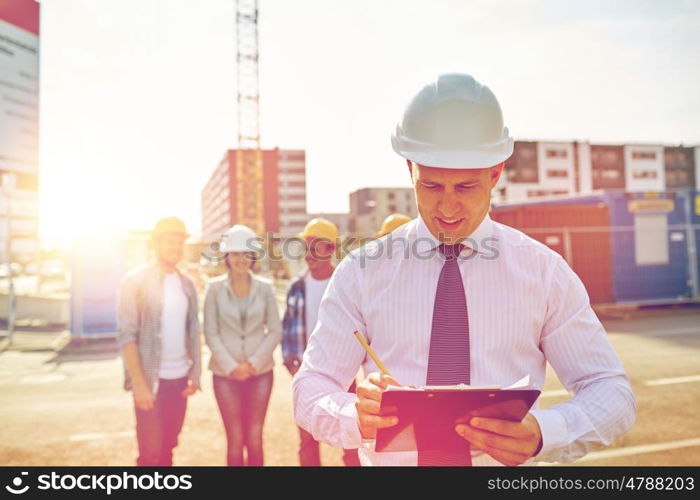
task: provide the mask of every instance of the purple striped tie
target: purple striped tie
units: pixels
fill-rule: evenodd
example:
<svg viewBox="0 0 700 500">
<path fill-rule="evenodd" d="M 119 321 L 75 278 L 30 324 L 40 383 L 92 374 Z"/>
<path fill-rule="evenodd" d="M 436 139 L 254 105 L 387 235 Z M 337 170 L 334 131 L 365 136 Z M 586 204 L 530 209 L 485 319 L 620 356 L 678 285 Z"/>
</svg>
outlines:
<svg viewBox="0 0 700 500">
<path fill-rule="evenodd" d="M 450 385 L 462 383 L 470 384 L 470 359 L 468 314 L 465 291 L 457 261 L 462 245 L 449 245 L 441 244 L 439 248 L 446 259 L 439 277 L 435 299 L 432 326 L 427 378 L 426 385 Z M 463 452 L 418 451 L 418 466 L 471 466 L 471 455 L 468 449 Z"/>
</svg>

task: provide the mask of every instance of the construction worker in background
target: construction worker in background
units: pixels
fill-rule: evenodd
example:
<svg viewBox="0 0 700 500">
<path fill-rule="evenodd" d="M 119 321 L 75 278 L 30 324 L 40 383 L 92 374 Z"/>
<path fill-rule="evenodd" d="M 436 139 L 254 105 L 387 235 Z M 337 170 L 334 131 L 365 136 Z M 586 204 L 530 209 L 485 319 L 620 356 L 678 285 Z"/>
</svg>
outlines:
<svg viewBox="0 0 700 500">
<path fill-rule="evenodd" d="M 273 385 L 273 352 L 280 343 L 282 335 L 279 314 L 273 286 L 269 281 L 254 274 L 258 253 L 263 249 L 253 230 L 246 226 L 237 224 L 224 233 L 219 244 L 219 251 L 224 253 L 224 261 L 229 273 L 209 280 L 205 295 L 203 319 L 206 342 L 211 351 L 209 367 L 213 374 L 213 387 L 227 438 L 227 466 L 264 466 L 263 439 L 263 427 Z"/>
<path fill-rule="evenodd" d="M 636 401 L 627 375 L 590 303 L 582 282 L 559 254 L 513 228 L 493 222 L 488 215 L 492 192 L 514 147 L 494 93 L 467 74 L 446 74 L 425 86 L 410 102 L 392 138 L 393 149 L 406 160 L 415 191 L 419 217 L 392 233 L 393 242 L 405 241 L 408 252 L 387 252 L 380 238 L 345 256 L 332 276 L 300 369 L 293 380 L 296 423 L 330 445 L 359 448 L 362 465 L 516 465 L 538 461 L 571 462 L 602 445 L 607 445 L 631 428 L 636 418 Z M 446 430 L 463 439 L 461 449 L 380 453 L 373 449 L 378 429 L 398 425 L 400 417 L 380 413 L 382 393 L 390 385 L 422 386 L 463 384 L 506 387 L 528 375 L 532 386 L 542 389 L 548 361 L 573 398 L 544 410 L 533 407 L 520 423 L 494 418 L 468 418 Z M 365 334 L 378 358 L 393 376 L 382 374 L 352 333 L 357 330 Z M 356 397 L 344 392 L 361 366 L 367 377 L 357 386 Z"/>
<path fill-rule="evenodd" d="M 333 223 L 323 218 L 315 218 L 308 222 L 299 237 L 306 243 L 306 252 L 305 259 L 308 269 L 293 280 L 287 293 L 286 308 L 283 320 L 283 339 L 282 344 L 284 363 L 292 376 L 297 373 L 310 335 L 316 325 L 320 303 L 329 281 L 334 271 L 333 259 L 339 236 L 339 231 Z M 311 434 L 299 426 L 300 436 L 299 458 L 301 466 L 320 466 L 319 442 Z M 356 448 L 344 451 L 343 459 L 346 466 L 360 466 Z M 355 383 L 352 379 L 345 390 L 354 395 Z"/>
<path fill-rule="evenodd" d="M 133 392 L 136 417 L 136 432 L 139 452 L 137 466 L 172 466 L 172 450 L 176 447 L 186 412 L 187 398 L 199 389 L 201 366 L 197 292 L 191 279 L 178 269 L 184 250 L 184 243 L 188 236 L 183 222 L 175 217 L 159 219 L 152 233 L 151 242 L 155 255 L 153 261 L 129 272 L 121 282 L 118 300 L 118 330 L 117 341 L 122 353 L 125 369 L 125 389 Z"/>
<path fill-rule="evenodd" d="M 379 232 L 375 234 L 376 239 L 392 232 L 413 219 L 405 215 L 397 213 L 395 213 L 386 217 L 383 222 L 382 226 Z"/>
</svg>

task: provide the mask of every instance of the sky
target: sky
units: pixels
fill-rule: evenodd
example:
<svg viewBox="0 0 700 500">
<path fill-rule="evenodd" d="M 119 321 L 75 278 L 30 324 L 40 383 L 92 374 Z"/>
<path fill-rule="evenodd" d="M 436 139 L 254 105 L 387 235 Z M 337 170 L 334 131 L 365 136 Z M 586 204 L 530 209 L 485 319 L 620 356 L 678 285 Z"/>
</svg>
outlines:
<svg viewBox="0 0 700 500">
<path fill-rule="evenodd" d="M 259 0 L 261 130 L 263 147 L 306 149 L 308 212 L 348 211 L 348 193 L 366 186 L 410 186 L 404 161 L 392 151 L 389 138 L 411 96 L 442 72 L 466 72 L 491 88 L 500 101 L 506 125 L 515 139 L 700 144 L 700 2 L 689 0 L 644 1 L 446 0 Z M 41 0 L 40 189 L 40 234 L 47 241 L 107 230 L 149 229 L 160 216 L 178 215 L 194 234 L 200 231 L 200 192 L 225 150 L 237 145 L 236 89 L 235 0 Z"/>
</svg>

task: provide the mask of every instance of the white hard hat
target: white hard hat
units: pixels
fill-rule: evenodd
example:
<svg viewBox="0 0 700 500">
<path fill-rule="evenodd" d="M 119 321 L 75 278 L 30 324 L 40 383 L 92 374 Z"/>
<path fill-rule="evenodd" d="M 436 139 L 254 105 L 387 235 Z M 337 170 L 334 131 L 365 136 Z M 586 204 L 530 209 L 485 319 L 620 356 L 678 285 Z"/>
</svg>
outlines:
<svg viewBox="0 0 700 500">
<path fill-rule="evenodd" d="M 237 224 L 233 226 L 224 233 L 222 235 L 218 250 L 221 252 L 257 252 L 261 251 L 261 246 L 253 230 L 246 226 Z"/>
<path fill-rule="evenodd" d="M 447 168 L 488 168 L 504 161 L 513 153 L 513 140 L 504 126 L 501 109 L 495 96 L 489 88 L 479 83 L 470 74 L 441 74 L 435 82 L 428 84 L 411 100 L 392 138 L 392 147 L 399 155 L 420 165 Z"/>
</svg>

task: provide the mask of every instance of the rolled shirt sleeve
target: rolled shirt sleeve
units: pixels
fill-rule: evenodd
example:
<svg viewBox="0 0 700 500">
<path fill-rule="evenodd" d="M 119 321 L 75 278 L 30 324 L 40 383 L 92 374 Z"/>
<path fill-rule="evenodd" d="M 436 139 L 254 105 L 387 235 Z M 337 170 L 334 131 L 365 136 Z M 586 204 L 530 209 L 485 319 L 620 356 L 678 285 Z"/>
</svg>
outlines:
<svg viewBox="0 0 700 500">
<path fill-rule="evenodd" d="M 339 448 L 352 449 L 362 447 L 362 440 L 357 423 L 356 396 L 347 392 L 365 357 L 364 351 L 353 335 L 354 330 L 364 331 L 365 327 L 359 305 L 362 299 L 361 272 L 358 262 L 349 255 L 340 264 L 333 274 L 321 301 L 317 324 L 310 336 L 300 369 L 293 379 L 294 414 L 297 424 L 312 434 L 315 439 Z"/>
<path fill-rule="evenodd" d="M 133 276 L 127 275 L 121 282 L 119 289 L 117 304 L 117 316 L 118 322 L 117 343 L 120 349 L 131 342 L 137 343 L 139 334 L 139 325 L 138 300 Z"/>
<path fill-rule="evenodd" d="M 571 399 L 543 410 L 538 409 L 531 412 L 538 422 L 542 433 L 542 448 L 534 460 L 552 462 L 571 462 L 604 445 L 608 445 L 631 428 L 636 418 L 636 401 L 627 376 L 620 361 L 613 348 L 602 325 L 590 305 L 588 295 L 583 284 L 563 258 L 558 256 L 550 281 L 546 319 L 540 339 L 540 347 L 567 391 L 575 395 Z"/>
</svg>

